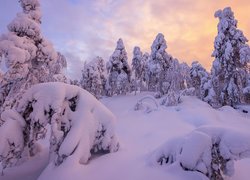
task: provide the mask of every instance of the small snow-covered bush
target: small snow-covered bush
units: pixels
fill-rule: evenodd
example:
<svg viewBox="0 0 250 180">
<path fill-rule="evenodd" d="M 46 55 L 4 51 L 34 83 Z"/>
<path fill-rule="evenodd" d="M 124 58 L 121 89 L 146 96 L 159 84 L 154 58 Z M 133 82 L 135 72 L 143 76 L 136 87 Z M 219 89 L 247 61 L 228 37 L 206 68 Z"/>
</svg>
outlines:
<svg viewBox="0 0 250 180">
<path fill-rule="evenodd" d="M 250 157 L 250 134 L 248 133 L 240 132 L 236 130 L 229 129 L 217 127 L 202 127 L 195 130 L 183 138 L 176 138 L 171 140 L 167 142 L 162 146 L 153 152 L 150 159 L 153 164 L 166 165 L 170 165 L 174 163 L 178 163 L 184 170 L 189 171 L 196 171 L 202 173 L 210 179 L 215 180 L 221 180 L 225 176 L 232 176 L 234 173 L 234 161 L 249 157 Z"/>
<path fill-rule="evenodd" d="M 37 154 L 36 145 L 38 140 L 45 137 L 49 127 L 51 128 L 50 145 L 50 159 L 54 165 L 58 166 L 66 160 L 70 160 L 77 163 L 84 164 L 89 160 L 91 153 L 102 152 L 114 152 L 118 150 L 119 146 L 114 130 L 114 125 L 115 117 L 111 112 L 88 92 L 79 87 L 62 83 L 44 83 L 33 86 L 26 92 L 16 110 L 3 111 L 1 117 L 5 122 L 0 128 L 0 158 L 3 168 L 14 165 L 27 154 L 32 157 Z"/>
<path fill-rule="evenodd" d="M 181 97 L 180 93 L 177 93 L 173 91 L 171 91 L 162 99 L 160 104 L 166 106 L 174 106 L 180 103 L 181 101 L 180 97 L 181 99 Z"/>
<path fill-rule="evenodd" d="M 142 110 L 144 110 L 144 112 L 149 113 L 158 109 L 158 104 L 154 97 L 152 96 L 146 96 L 142 98 L 136 103 L 136 104 L 134 108 L 135 111 Z"/>
<path fill-rule="evenodd" d="M 197 90 L 193 87 L 189 88 L 188 88 L 181 91 L 181 96 L 195 96 L 195 91 Z"/>
</svg>

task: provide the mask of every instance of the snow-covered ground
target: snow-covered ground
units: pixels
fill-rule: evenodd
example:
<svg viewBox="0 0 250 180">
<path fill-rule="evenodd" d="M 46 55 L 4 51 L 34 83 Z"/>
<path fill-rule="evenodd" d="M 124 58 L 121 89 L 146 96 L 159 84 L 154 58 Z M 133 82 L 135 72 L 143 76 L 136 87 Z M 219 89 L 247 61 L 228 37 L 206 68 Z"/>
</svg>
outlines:
<svg viewBox="0 0 250 180">
<path fill-rule="evenodd" d="M 167 141 L 172 138 L 182 137 L 188 134 L 195 129 L 202 126 L 217 126 L 232 129 L 243 132 L 249 132 L 250 126 L 250 115 L 248 114 L 239 112 L 230 107 L 224 107 L 218 110 L 214 110 L 207 104 L 194 97 L 182 97 L 183 102 L 177 106 L 167 107 L 159 105 L 159 109 L 146 114 L 143 110 L 135 111 L 134 107 L 138 100 L 147 95 L 151 95 L 148 93 L 143 93 L 138 95 L 116 96 L 109 98 L 105 98 L 101 100 L 117 117 L 116 132 L 121 146 L 118 152 L 93 157 L 87 165 L 72 164 L 62 165 L 55 169 L 48 168 L 39 178 L 41 180 L 56 179 L 65 180 L 71 179 L 78 180 L 82 179 L 93 180 L 150 180 L 155 179 L 159 180 L 174 179 L 188 179 L 192 180 L 207 179 L 199 173 L 193 171 L 184 171 L 180 166 L 154 166 L 150 161 L 150 154 L 156 149 Z M 21 166 L 5 170 L 5 176 L 0 176 L 0 180 L 35 179 L 38 177 L 48 161 L 48 153 L 45 148 L 40 154 Z M 243 159 L 235 163 L 235 174 L 231 177 L 225 179 L 236 180 L 247 180 L 250 176 L 250 159 Z"/>
</svg>

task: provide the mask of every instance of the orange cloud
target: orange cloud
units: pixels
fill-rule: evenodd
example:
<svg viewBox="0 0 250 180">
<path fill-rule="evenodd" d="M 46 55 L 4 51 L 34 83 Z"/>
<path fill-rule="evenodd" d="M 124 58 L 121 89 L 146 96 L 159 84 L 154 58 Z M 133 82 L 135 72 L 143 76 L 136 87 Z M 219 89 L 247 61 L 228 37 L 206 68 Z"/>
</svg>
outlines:
<svg viewBox="0 0 250 180">
<path fill-rule="evenodd" d="M 186 0 L 159 0 L 157 1 L 148 1 L 144 6 L 144 10 L 145 16 L 141 23 L 140 23 L 144 30 L 141 34 L 145 35 L 143 38 L 135 37 L 141 45 L 145 51 L 150 51 L 150 46 L 154 38 L 158 32 L 162 32 L 164 34 L 167 41 L 168 47 L 167 51 L 174 56 L 190 64 L 194 60 L 199 60 L 209 71 L 213 60 L 211 56 L 213 49 L 213 45 L 214 39 L 217 33 L 217 27 L 218 19 L 214 19 L 214 12 L 219 9 L 223 9 L 224 7 L 231 6 L 235 14 L 236 19 L 240 22 L 238 24 L 240 29 L 244 32 L 245 36 L 250 38 L 250 16 L 249 12 L 250 8 L 250 4 L 248 0 L 228 1 L 225 0 L 221 1 L 208 1 Z"/>
<path fill-rule="evenodd" d="M 162 32 L 164 34 L 167 41 L 168 47 L 167 51 L 175 57 L 190 64 L 194 60 L 199 60 L 209 71 L 213 60 L 211 56 L 213 49 L 213 45 L 214 39 L 217 33 L 217 27 L 218 19 L 214 19 L 214 12 L 219 9 L 223 9 L 224 7 L 231 6 L 239 22 L 238 24 L 240 29 L 244 32 L 245 36 L 250 38 L 250 15 L 248 12 L 250 8 L 250 4 L 248 0 L 238 0 L 226 1 L 228 0 L 212 1 L 186 0 L 160 0 L 152 1 L 149 0 L 141 2 L 140 6 L 135 6 L 127 1 L 123 5 L 122 11 L 117 13 L 120 13 L 119 17 L 126 17 L 128 23 L 122 22 L 109 27 L 113 29 L 113 33 L 122 37 L 127 45 L 129 54 L 131 56 L 133 46 L 138 45 L 145 51 L 150 52 L 150 47 L 154 39 L 158 32 Z M 138 12 L 141 16 L 130 16 Z"/>
</svg>

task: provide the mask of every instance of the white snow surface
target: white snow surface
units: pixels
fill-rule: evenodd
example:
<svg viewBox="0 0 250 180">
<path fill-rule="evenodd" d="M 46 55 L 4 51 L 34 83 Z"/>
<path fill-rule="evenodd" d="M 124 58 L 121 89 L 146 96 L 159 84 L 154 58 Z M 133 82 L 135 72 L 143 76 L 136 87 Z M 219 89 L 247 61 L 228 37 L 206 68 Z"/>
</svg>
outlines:
<svg viewBox="0 0 250 180">
<path fill-rule="evenodd" d="M 142 111 L 135 111 L 134 107 L 137 102 L 144 97 L 152 95 L 152 93 L 145 92 L 138 95 L 115 96 L 110 98 L 105 98 L 101 100 L 117 117 L 116 132 L 121 146 L 118 152 L 108 154 L 94 157 L 87 164 L 83 165 L 76 163 L 71 163 L 61 164 L 57 169 L 49 165 L 40 177 L 41 172 L 48 162 L 48 149 L 45 142 L 42 143 L 43 147 L 43 151 L 29 161 L 17 167 L 5 170 L 5 175 L 0 177 L 1 180 L 31 179 L 48 180 L 52 179 L 69 180 L 69 179 L 80 180 L 84 179 L 91 180 L 153 180 L 151 179 L 164 180 L 168 179 L 175 180 L 198 180 L 207 178 L 200 173 L 193 171 L 184 171 L 181 167 L 174 164 L 170 166 L 157 166 L 151 163 L 149 159 L 150 155 L 167 141 L 172 141 L 169 146 L 168 150 L 173 152 L 177 150 L 179 142 L 183 141 L 183 137 L 187 137 L 185 147 L 187 151 L 182 153 L 191 153 L 190 157 L 183 157 L 182 161 L 188 163 L 188 166 L 195 166 L 187 159 L 192 157 L 193 150 L 197 154 L 201 153 L 206 147 L 207 142 L 211 140 L 205 135 L 207 134 L 211 136 L 215 133 L 222 133 L 224 139 L 231 139 L 235 141 L 233 149 L 235 155 L 239 152 L 237 146 L 242 146 L 242 141 L 236 136 L 230 137 L 233 133 L 225 133 L 224 129 L 229 129 L 235 132 L 241 132 L 242 136 L 249 135 L 250 121 L 249 116 L 226 106 L 216 110 L 212 108 L 206 103 L 201 101 L 194 97 L 182 97 L 182 103 L 176 106 L 167 107 L 162 105 L 156 110 L 149 113 Z M 250 165 L 250 158 L 236 161 L 235 166 L 235 172 L 233 176 L 226 179 L 230 180 L 245 180 L 249 179 L 250 175 L 249 169 Z M 186 143 L 194 137 L 198 141 Z M 214 132 L 208 127 L 216 127 Z M 192 132 L 198 127 L 199 131 Z M 250 144 L 245 144 L 246 148 Z M 205 143 L 197 143 L 201 141 Z M 217 130 L 222 129 L 222 131 Z"/>
</svg>

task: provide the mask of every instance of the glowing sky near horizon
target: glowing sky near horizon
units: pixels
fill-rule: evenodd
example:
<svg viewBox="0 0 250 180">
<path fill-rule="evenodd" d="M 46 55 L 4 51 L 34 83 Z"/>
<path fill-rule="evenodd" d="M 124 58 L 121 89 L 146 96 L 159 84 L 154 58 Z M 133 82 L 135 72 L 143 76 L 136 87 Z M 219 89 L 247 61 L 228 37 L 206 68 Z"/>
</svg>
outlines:
<svg viewBox="0 0 250 180">
<path fill-rule="evenodd" d="M 250 4 L 249 0 L 41 0 L 42 11 L 43 15 L 42 30 L 45 37 L 52 41 L 56 49 L 66 55 L 68 59 L 69 73 L 71 77 L 78 78 L 84 60 L 89 60 L 96 56 L 102 56 L 106 61 L 112 53 L 116 45 L 116 41 L 121 37 L 123 40 L 129 56 L 129 60 L 131 60 L 134 46 L 140 46 L 143 52 L 150 52 L 151 45 L 156 35 L 160 32 L 164 34 L 168 47 L 167 52 L 177 58 L 182 62 L 184 61 L 190 64 L 193 60 L 197 60 L 209 70 L 213 59 L 211 55 L 213 48 L 213 42 L 217 32 L 217 27 L 218 19 L 214 19 L 214 12 L 225 7 L 230 6 L 234 12 L 235 16 L 238 21 L 238 26 L 244 33 L 247 38 L 250 39 Z M 0 0 L 0 32 L 1 34 L 7 31 L 6 26 L 15 16 L 17 12 L 21 10 L 16 0 Z"/>
</svg>

